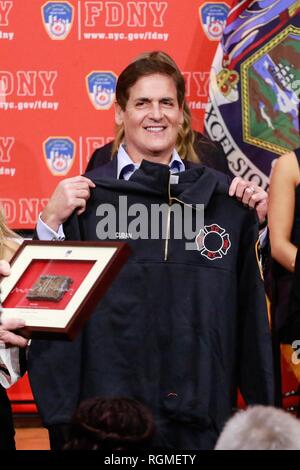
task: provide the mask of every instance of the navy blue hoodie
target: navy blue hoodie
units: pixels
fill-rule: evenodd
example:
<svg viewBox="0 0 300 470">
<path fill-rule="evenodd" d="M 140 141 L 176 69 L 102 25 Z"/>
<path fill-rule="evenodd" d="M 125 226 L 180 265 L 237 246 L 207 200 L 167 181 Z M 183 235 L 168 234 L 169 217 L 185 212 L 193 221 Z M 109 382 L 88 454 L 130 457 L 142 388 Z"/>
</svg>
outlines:
<svg viewBox="0 0 300 470">
<path fill-rule="evenodd" d="M 101 178 L 101 169 L 87 174 L 96 184 L 84 213 L 79 217 L 73 214 L 64 226 L 66 238 L 76 240 L 98 240 L 96 230 L 99 219 L 95 214 L 100 203 L 110 203 L 119 211 L 119 196 L 127 195 L 127 206 L 140 203 L 151 209 L 151 205 L 161 203 L 187 205 L 205 204 L 204 230 L 196 237 L 198 250 L 186 250 L 186 238 L 175 239 L 171 217 L 169 228 L 169 239 L 127 240 L 132 250 L 132 255 L 115 280 L 79 336 L 71 343 L 55 341 L 33 341 L 29 353 L 30 380 L 37 404 L 45 425 L 68 423 L 80 400 L 94 396 L 129 396 L 141 401 L 150 407 L 156 418 L 158 433 L 157 444 L 165 448 L 186 449 L 211 449 L 224 423 L 230 416 L 235 405 L 238 386 L 248 404 L 273 404 L 273 374 L 271 344 L 264 290 L 257 259 L 258 224 L 255 211 L 247 209 L 235 199 L 228 196 L 228 178 L 213 170 L 200 166 L 178 174 L 178 183 L 170 185 L 169 167 L 144 161 L 129 181 Z"/>
</svg>

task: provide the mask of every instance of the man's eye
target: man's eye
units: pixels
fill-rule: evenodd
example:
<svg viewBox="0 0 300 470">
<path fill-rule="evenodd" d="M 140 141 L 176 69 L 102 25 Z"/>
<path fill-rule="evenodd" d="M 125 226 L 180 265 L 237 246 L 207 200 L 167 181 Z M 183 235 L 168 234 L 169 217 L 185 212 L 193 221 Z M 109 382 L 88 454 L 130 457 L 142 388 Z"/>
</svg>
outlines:
<svg viewBox="0 0 300 470">
<path fill-rule="evenodd" d="M 136 105 L 137 107 L 141 107 L 146 105 L 146 103 L 142 101 L 141 102 L 137 102 Z"/>
<path fill-rule="evenodd" d="M 173 101 L 165 100 L 161 103 L 165 106 L 172 107 L 173 107 L 174 104 Z"/>
</svg>

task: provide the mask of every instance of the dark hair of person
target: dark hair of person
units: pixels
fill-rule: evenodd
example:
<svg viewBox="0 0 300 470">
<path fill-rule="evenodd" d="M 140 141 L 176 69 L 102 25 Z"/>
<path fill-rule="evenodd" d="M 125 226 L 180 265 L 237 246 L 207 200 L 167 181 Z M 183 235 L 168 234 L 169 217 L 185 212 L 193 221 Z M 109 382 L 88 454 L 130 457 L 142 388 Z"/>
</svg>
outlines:
<svg viewBox="0 0 300 470">
<path fill-rule="evenodd" d="M 95 397 L 84 401 L 80 404 L 73 418 L 71 425 L 71 433 L 69 442 L 65 445 L 64 450 L 80 450 L 125 451 L 137 449 L 146 449 L 153 436 L 155 427 L 154 420 L 150 411 L 142 404 L 134 399 L 122 397 L 110 398 Z"/>
</svg>

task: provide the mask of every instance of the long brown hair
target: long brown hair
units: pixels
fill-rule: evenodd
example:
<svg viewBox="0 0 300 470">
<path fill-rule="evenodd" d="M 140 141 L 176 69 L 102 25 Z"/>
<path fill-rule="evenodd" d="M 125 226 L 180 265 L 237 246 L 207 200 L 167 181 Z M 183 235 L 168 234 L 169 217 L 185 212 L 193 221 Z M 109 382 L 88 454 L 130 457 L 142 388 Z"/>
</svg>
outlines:
<svg viewBox="0 0 300 470">
<path fill-rule="evenodd" d="M 199 159 L 193 147 L 194 139 L 194 134 L 191 125 L 191 115 L 189 107 L 185 100 L 185 85 L 184 78 L 177 65 L 169 55 L 161 51 L 152 51 L 140 55 L 122 71 L 118 79 L 116 87 L 116 100 L 124 112 L 129 98 L 129 90 L 139 79 L 145 76 L 156 74 L 165 75 L 171 77 L 175 85 L 177 93 L 177 98 L 179 106 L 183 108 L 183 123 L 180 127 L 176 144 L 176 148 L 181 158 L 199 163 Z M 115 138 L 112 150 L 112 156 L 117 151 L 124 138 L 124 129 L 123 125 L 116 126 Z"/>
<path fill-rule="evenodd" d="M 6 225 L 3 211 L 0 207 L 0 259 L 4 259 L 9 260 L 17 249 L 18 245 L 14 240 L 14 239 L 19 238 L 21 238 Z"/>
</svg>

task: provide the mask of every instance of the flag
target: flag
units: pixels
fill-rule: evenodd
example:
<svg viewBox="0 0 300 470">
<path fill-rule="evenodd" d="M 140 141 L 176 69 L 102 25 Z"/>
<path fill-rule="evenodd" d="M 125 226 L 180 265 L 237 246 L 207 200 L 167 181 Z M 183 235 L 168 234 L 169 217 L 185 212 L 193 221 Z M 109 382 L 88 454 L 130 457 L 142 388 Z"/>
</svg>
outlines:
<svg viewBox="0 0 300 470">
<path fill-rule="evenodd" d="M 277 156 L 300 146 L 298 110 L 300 94 L 300 0 L 242 0 L 236 2 L 229 12 L 221 41 L 218 46 L 211 70 L 210 77 L 209 99 L 205 114 L 205 129 L 210 138 L 221 143 L 225 152 L 231 172 L 248 180 L 255 181 L 267 190 L 272 163 Z"/>
</svg>

